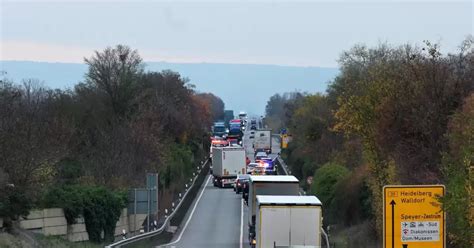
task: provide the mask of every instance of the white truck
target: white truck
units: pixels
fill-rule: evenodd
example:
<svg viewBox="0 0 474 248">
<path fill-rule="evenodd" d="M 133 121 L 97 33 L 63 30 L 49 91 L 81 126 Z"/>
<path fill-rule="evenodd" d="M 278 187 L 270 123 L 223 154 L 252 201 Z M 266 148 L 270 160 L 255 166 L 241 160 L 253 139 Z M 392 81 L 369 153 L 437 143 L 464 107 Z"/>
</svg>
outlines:
<svg viewBox="0 0 474 248">
<path fill-rule="evenodd" d="M 239 114 L 239 119 L 244 120 L 247 118 L 247 113 L 244 111 L 240 111 Z"/>
<path fill-rule="evenodd" d="M 265 248 L 270 247 L 278 248 L 289 247 L 321 248 L 322 209 L 322 205 L 319 199 L 314 196 L 287 196 L 259 195 L 257 198 L 257 217 L 255 238 L 251 241 L 251 247 Z"/>
<path fill-rule="evenodd" d="M 255 152 L 264 151 L 269 155 L 272 151 L 272 140 L 271 129 L 261 129 L 256 131 L 255 132 L 253 146 Z"/>
<path fill-rule="evenodd" d="M 240 174 L 246 174 L 246 157 L 245 148 L 238 146 L 227 146 L 225 147 L 213 147 L 212 151 L 213 155 L 212 162 L 212 172 L 214 179 L 214 186 L 221 187 L 231 186 L 232 188 L 235 178 Z"/>
<path fill-rule="evenodd" d="M 257 195 L 299 195 L 299 181 L 296 177 L 289 175 L 280 175 L 272 176 L 268 175 L 260 176 L 255 176 L 251 175 L 249 179 L 249 190 L 247 204 L 248 202 L 248 216 L 249 240 L 253 239 L 252 238 L 251 234 L 255 234 L 255 227 L 256 209 L 257 205 L 256 203 Z"/>
</svg>

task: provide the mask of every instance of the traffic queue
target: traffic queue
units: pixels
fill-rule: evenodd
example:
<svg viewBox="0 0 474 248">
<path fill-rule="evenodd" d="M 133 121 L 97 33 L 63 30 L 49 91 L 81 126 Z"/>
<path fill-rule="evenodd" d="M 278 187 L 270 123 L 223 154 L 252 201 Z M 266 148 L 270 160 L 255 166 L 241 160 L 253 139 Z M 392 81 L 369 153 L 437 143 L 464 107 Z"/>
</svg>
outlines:
<svg viewBox="0 0 474 248">
<path fill-rule="evenodd" d="M 252 127 L 248 133 L 252 144 L 243 144 L 243 142 L 231 142 L 225 137 L 213 138 L 211 147 L 213 184 L 217 187 L 233 187 L 235 194 L 241 194 L 248 211 L 247 225 L 248 229 L 248 239 L 250 247 L 321 247 L 322 205 L 319 199 L 315 196 L 305 196 L 300 194 L 299 180 L 291 175 L 277 175 L 277 166 L 274 160 L 270 158 L 271 148 L 271 131 L 267 129 L 257 130 Z M 253 161 L 247 156 L 245 147 L 250 145 L 254 148 Z M 239 123 L 245 123 L 241 126 L 242 140 L 244 133 L 246 120 Z M 258 142 L 254 136 L 259 136 Z M 230 122 L 237 123 L 236 119 Z M 256 123 L 252 119 L 251 123 Z"/>
</svg>

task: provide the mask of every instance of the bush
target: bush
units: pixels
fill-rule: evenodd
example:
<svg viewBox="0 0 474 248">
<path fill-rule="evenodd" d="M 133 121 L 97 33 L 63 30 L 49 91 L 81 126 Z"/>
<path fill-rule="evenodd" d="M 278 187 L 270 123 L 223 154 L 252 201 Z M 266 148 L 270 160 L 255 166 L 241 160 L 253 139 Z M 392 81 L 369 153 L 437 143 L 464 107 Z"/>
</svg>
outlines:
<svg viewBox="0 0 474 248">
<path fill-rule="evenodd" d="M 166 166 L 160 174 L 160 179 L 161 185 L 167 188 L 174 182 L 174 183 L 182 181 L 189 177 L 193 171 L 194 157 L 192 150 L 191 151 L 192 146 L 175 143 L 168 146 L 169 148 L 165 161 Z"/>
<path fill-rule="evenodd" d="M 121 192 L 113 192 L 102 187 L 73 185 L 68 185 L 54 188 L 47 192 L 43 198 L 42 205 L 45 207 L 56 207 L 63 208 L 68 224 L 74 224 L 76 220 L 81 214 L 84 218 L 87 232 L 91 241 L 99 243 L 103 241 L 114 241 L 114 232 L 116 224 L 120 217 L 121 211 L 126 205 L 126 194 Z M 104 233 L 104 240 L 101 236 L 102 230 Z"/>
<path fill-rule="evenodd" d="M 323 204 L 323 210 L 326 212 L 331 212 L 332 204 L 334 197 L 335 199 L 336 191 L 338 185 L 345 177 L 349 175 L 349 170 L 343 166 L 337 164 L 331 163 L 327 163 L 317 170 L 315 171 L 312 185 L 311 186 L 311 193 L 315 195 L 320 199 Z"/>
<path fill-rule="evenodd" d="M 372 198 L 371 192 L 367 182 L 368 174 L 368 170 L 367 166 L 360 166 L 351 171 L 349 175 L 339 181 L 336 186 L 334 199 L 331 202 L 331 209 L 328 211 L 329 215 L 325 216 L 327 221 L 332 224 L 343 224 L 346 226 L 350 226 L 359 224 L 372 217 L 372 208 L 371 204 Z"/>
<path fill-rule="evenodd" d="M 24 216 L 28 215 L 31 205 L 30 201 L 23 190 L 20 188 L 12 186 L 5 186 L 0 188 L 0 216 L 4 218 L 4 225 L 10 232 L 12 225 L 11 220 L 15 219 L 19 216 Z M 0 225 L 0 230 L 2 227 Z"/>
</svg>

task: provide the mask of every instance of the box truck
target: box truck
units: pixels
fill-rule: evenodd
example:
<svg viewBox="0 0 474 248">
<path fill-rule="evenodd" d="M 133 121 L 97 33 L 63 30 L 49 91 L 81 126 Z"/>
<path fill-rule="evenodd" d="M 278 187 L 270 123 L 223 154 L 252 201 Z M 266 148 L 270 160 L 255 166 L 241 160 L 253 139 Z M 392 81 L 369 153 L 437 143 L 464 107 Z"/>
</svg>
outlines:
<svg viewBox="0 0 474 248">
<path fill-rule="evenodd" d="M 314 196 L 289 196 L 257 195 L 257 202 L 256 232 L 254 238 L 251 242 L 251 247 L 265 248 L 270 247 L 278 248 L 289 247 L 304 247 L 321 248 L 322 209 L 322 205 L 319 199 Z"/>
<path fill-rule="evenodd" d="M 213 147 L 212 169 L 212 173 L 214 177 L 214 186 L 221 187 L 231 186 L 232 188 L 235 178 L 240 174 L 246 174 L 246 156 L 245 149 L 239 146 L 228 146 L 226 147 Z"/>
<path fill-rule="evenodd" d="M 272 140 L 271 129 L 261 129 L 256 131 L 255 132 L 254 136 L 253 147 L 255 152 L 261 151 L 265 151 L 269 155 L 272 151 Z"/>
<path fill-rule="evenodd" d="M 293 176 L 289 175 L 280 175 L 272 176 L 268 175 L 256 176 L 251 175 L 249 179 L 248 208 L 248 217 L 249 233 L 254 229 L 256 213 L 256 199 L 257 195 L 299 195 L 299 182 L 297 178 Z"/>
</svg>

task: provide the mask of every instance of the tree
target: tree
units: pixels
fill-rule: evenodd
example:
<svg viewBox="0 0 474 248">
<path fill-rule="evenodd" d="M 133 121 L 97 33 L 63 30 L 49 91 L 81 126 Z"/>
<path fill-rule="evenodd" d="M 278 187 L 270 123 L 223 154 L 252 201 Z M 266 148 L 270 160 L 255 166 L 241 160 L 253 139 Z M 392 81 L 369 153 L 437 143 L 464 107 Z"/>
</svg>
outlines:
<svg viewBox="0 0 474 248">
<path fill-rule="evenodd" d="M 266 105 L 266 113 L 265 122 L 268 126 L 274 130 L 279 130 L 284 127 L 289 127 L 289 123 L 295 110 L 301 103 L 304 97 L 305 93 L 295 92 L 279 94 L 272 95 Z"/>
<path fill-rule="evenodd" d="M 450 243 L 450 247 L 473 247 L 474 241 L 472 234 L 474 233 L 474 210 L 473 212 L 474 192 L 473 188 L 474 182 L 474 93 L 465 99 L 463 107 L 454 115 L 449 124 L 449 132 L 447 136 L 449 140 L 449 151 L 443 154 L 443 172 L 446 182 L 447 191 L 443 203 L 444 210 L 447 212 L 448 232 L 448 238 Z"/>
<path fill-rule="evenodd" d="M 336 196 L 336 190 L 341 181 L 347 176 L 349 175 L 349 170 L 345 167 L 340 165 L 328 163 L 323 166 L 314 172 L 313 184 L 311 186 L 311 193 L 317 196 L 321 201 L 325 207 L 325 212 L 330 213 L 337 211 L 338 207 L 333 205 L 333 201 Z M 335 214 L 331 216 L 336 216 Z"/>
<path fill-rule="evenodd" d="M 0 170 L 3 178 L 0 182 L 0 203 L 0 216 L 6 216 L 13 220 L 19 215 L 24 215 L 28 213 L 29 208 L 41 192 L 37 189 L 50 184 L 53 180 L 55 163 L 65 157 L 68 153 L 67 144 L 72 136 L 73 129 L 68 115 L 61 111 L 60 104 L 64 97 L 63 93 L 46 89 L 36 80 L 25 80 L 22 86 L 14 85 L 9 82 L 0 82 Z"/>
<path fill-rule="evenodd" d="M 216 122 L 214 121 L 224 120 L 224 110 L 225 106 L 223 100 L 211 93 L 201 93 L 196 95 L 196 97 L 201 98 L 210 107 L 211 117 L 212 121 Z"/>
<path fill-rule="evenodd" d="M 64 144 L 70 141 L 73 129 L 70 121 L 66 115 L 58 109 L 58 105 L 62 97 L 61 93 L 55 92 L 42 87 L 37 80 L 26 80 L 21 88 L 8 83 L 4 83 L 1 89 L 0 100 L 2 108 L 0 115 L 1 122 L 0 129 L 0 155 L 1 167 L 8 175 L 10 182 L 20 187 L 34 187 L 48 176 L 48 169 L 67 154 L 68 150 Z"/>
<path fill-rule="evenodd" d="M 89 67 L 86 76 L 86 82 L 77 84 L 73 90 L 52 90 L 44 87 L 35 80 L 26 80 L 22 86 L 6 81 L 0 82 L 0 213 L 8 225 L 11 219 L 27 214 L 30 207 L 34 205 L 38 206 L 40 197 L 50 189 L 63 188 L 61 195 L 72 199 L 59 202 L 54 206 L 64 208 L 69 222 L 80 212 L 86 216 L 91 239 L 99 240 L 102 230 L 108 240 L 112 237 L 116 220 L 122 207 L 118 199 L 100 191 L 76 191 L 72 190 L 88 185 L 118 189 L 133 187 L 142 187 L 146 172 L 158 172 L 166 177 L 168 170 L 170 176 L 163 181 L 167 186 L 160 191 L 160 205 L 165 209 L 175 193 L 181 192 L 191 173 L 207 151 L 204 144 L 210 140 L 206 135 L 212 121 L 212 110 L 217 117 L 223 109 L 223 102 L 216 96 L 204 93 L 200 97 L 186 79 L 174 71 L 143 72 L 143 64 L 138 52 L 119 44 L 114 48 L 107 48 L 84 60 Z M 82 198 L 86 193 L 91 194 L 89 202 Z M 107 212 L 106 216 L 96 217 Z"/>
<path fill-rule="evenodd" d="M 95 51 L 95 54 L 90 58 L 85 58 L 84 61 L 89 66 L 88 71 L 86 74 L 86 82 L 92 87 L 107 95 L 111 106 L 115 114 L 121 117 L 129 111 L 131 101 L 137 88 L 137 81 L 143 70 L 144 65 L 141 58 L 136 50 L 132 50 L 128 47 L 123 45 L 118 45 L 114 48 L 108 47 L 102 52 Z"/>
<path fill-rule="evenodd" d="M 336 124 L 334 129 L 343 133 L 360 137 L 364 148 L 364 160 L 368 163 L 370 171 L 369 181 L 373 197 L 373 207 L 379 233 L 382 229 L 381 207 L 381 188 L 387 184 L 400 182 L 405 184 L 438 183 L 442 181 L 440 166 L 442 152 L 448 143 L 445 136 L 449 119 L 453 112 L 461 105 L 464 98 L 473 90 L 472 52 L 467 44 L 458 55 L 442 56 L 437 45 L 426 42 L 426 49 L 414 48 L 408 45 L 396 48 L 383 44 L 371 50 L 363 46 L 357 46 L 350 51 L 343 54 L 340 61 L 342 72 L 329 90 L 333 98 L 337 98 Z"/>
</svg>

